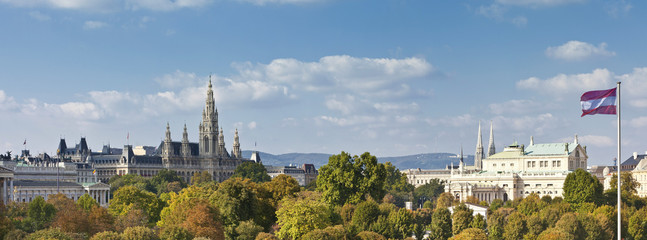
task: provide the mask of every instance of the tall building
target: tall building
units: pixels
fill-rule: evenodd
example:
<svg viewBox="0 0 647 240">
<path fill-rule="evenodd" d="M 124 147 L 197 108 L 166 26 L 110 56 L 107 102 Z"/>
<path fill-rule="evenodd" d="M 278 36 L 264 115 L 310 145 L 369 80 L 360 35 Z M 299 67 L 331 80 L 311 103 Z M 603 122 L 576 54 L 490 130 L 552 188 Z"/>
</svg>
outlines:
<svg viewBox="0 0 647 240">
<path fill-rule="evenodd" d="M 190 142 L 186 124 L 184 124 L 181 141 L 173 141 L 170 124 L 167 123 L 163 141 L 151 155 L 136 155 L 131 145 L 125 145 L 123 150 L 111 149 L 101 153 L 92 153 L 85 158 L 87 162 L 92 162 L 98 171 L 99 179 L 107 182 L 109 178 L 115 175 L 134 174 L 149 177 L 156 175 L 160 170 L 165 169 L 176 171 L 179 176 L 189 183 L 194 173 L 205 171 L 209 172 L 216 181 L 223 181 L 232 176 L 236 167 L 245 161 L 253 161 L 242 157 L 239 140 L 238 129 L 235 130 L 232 151 L 228 152 L 225 146 L 224 130 L 219 126 L 218 117 L 211 80 L 208 84 L 204 108 L 202 112 L 202 120 L 198 127 L 199 137 L 198 142 Z M 82 159 L 80 156 L 73 159 Z M 79 155 L 79 151 L 74 152 Z"/>
</svg>

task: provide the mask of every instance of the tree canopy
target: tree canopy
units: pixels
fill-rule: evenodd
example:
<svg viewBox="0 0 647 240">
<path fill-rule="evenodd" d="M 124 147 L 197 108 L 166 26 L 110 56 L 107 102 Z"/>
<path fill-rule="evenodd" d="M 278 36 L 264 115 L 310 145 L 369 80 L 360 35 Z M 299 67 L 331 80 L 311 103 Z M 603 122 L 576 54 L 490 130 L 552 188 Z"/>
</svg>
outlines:
<svg viewBox="0 0 647 240">
<path fill-rule="evenodd" d="M 341 206 L 346 203 L 357 203 L 364 199 L 367 194 L 374 199 L 382 199 L 385 193 L 385 179 L 387 175 L 384 165 L 377 162 L 377 158 L 371 155 L 367 152 L 359 156 L 352 156 L 344 151 L 340 154 L 330 156 L 328 164 L 319 168 L 319 175 L 317 178 L 317 190 L 323 193 L 323 197 L 325 201 L 334 205 Z"/>
<path fill-rule="evenodd" d="M 589 202 L 597 204 L 601 204 L 603 193 L 603 187 L 599 180 L 583 169 L 579 168 L 573 172 L 568 174 L 566 178 L 564 183 L 563 190 L 564 201 L 574 205 L 574 206 L 579 207 L 582 203 Z"/>
<path fill-rule="evenodd" d="M 236 167 L 234 174 L 230 177 L 234 178 L 237 177 L 250 179 L 252 181 L 258 183 L 267 182 L 271 180 L 271 178 L 268 174 L 266 168 L 261 163 L 257 163 L 249 161 L 246 161 Z"/>
</svg>

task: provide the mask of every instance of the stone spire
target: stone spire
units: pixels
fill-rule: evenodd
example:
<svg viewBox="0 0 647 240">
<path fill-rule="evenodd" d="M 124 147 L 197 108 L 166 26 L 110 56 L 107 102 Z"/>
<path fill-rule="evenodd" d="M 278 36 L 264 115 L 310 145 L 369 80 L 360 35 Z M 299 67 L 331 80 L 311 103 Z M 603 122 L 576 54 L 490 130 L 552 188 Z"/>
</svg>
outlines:
<svg viewBox="0 0 647 240">
<path fill-rule="evenodd" d="M 190 156 L 191 154 L 188 137 L 187 128 L 185 123 L 184 125 L 182 142 L 181 143 L 181 151 L 183 156 Z"/>
<path fill-rule="evenodd" d="M 171 142 L 171 137 L 170 126 L 168 122 L 167 123 L 165 137 L 165 142 Z"/>
<path fill-rule="evenodd" d="M 488 157 L 494 155 L 496 153 L 494 141 L 493 130 L 493 124 L 491 120 L 490 135 L 489 140 L 488 153 Z"/>
<path fill-rule="evenodd" d="M 168 122 L 167 121 L 166 132 L 165 136 L 166 135 L 165 139 L 163 143 L 163 155 L 167 157 L 172 155 L 172 141 L 171 137 L 170 126 Z"/>
<path fill-rule="evenodd" d="M 227 153 L 227 152 L 225 148 L 224 136 L 222 128 L 221 128 L 219 132 L 218 139 L 219 145 L 219 149 L 218 154 L 221 155 L 226 155 Z"/>
<path fill-rule="evenodd" d="M 464 166 L 463 151 L 462 145 L 461 144 L 460 153 L 459 160 L 460 158 L 459 167 L 459 174 L 463 175 Z"/>
<path fill-rule="evenodd" d="M 532 135 L 530 138 L 530 145 L 529 143 L 530 146 L 534 145 L 534 138 Z"/>
<path fill-rule="evenodd" d="M 232 156 L 236 158 L 241 158 L 242 154 L 240 148 L 239 137 L 237 129 L 236 128 L 235 133 L 233 147 L 232 152 Z"/>
<path fill-rule="evenodd" d="M 484 157 L 484 151 L 482 141 L 482 134 L 480 121 L 479 120 L 478 132 L 476 150 L 474 159 L 474 163 L 475 169 L 479 170 L 482 169 L 482 161 Z M 461 146 L 461 150 L 462 152 L 462 148 Z"/>
<path fill-rule="evenodd" d="M 579 144 L 578 137 L 576 133 L 574 139 L 574 144 L 577 145 Z"/>
</svg>

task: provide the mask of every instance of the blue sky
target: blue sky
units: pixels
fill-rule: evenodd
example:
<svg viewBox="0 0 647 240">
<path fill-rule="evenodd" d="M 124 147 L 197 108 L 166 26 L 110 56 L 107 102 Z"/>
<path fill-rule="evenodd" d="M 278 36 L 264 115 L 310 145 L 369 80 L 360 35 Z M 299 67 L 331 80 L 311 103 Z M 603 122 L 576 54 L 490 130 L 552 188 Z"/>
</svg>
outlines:
<svg viewBox="0 0 647 240">
<path fill-rule="evenodd" d="M 584 91 L 613 88 L 618 80 L 622 82 L 623 160 L 633 152 L 644 153 L 647 149 L 643 133 L 647 131 L 647 28 L 647 4 L 643 1 L 615 0 L 504 0 L 440 1 L 387 0 L 381 1 L 347 0 L 118 0 L 0 0 L 0 127 L 0 148 L 17 152 L 22 149 L 24 139 L 32 152 L 54 153 L 60 136 L 66 138 L 69 146 L 84 135 L 93 149 L 98 150 L 102 144 L 124 145 L 128 134 L 133 145 L 157 145 L 164 136 L 166 122 L 170 123 L 174 140 L 180 140 L 183 124 L 187 124 L 191 141 L 196 141 L 208 78 L 211 74 L 227 148 L 231 149 L 234 129 L 239 128 L 242 149 L 256 149 L 270 153 L 307 152 L 338 153 L 342 150 L 356 154 L 368 151 L 378 156 L 394 156 L 433 152 L 458 152 L 462 144 L 467 154 L 474 154 L 478 124 L 481 120 L 486 146 L 490 120 L 494 125 L 497 150 L 516 141 L 527 145 L 532 135 L 537 143 L 571 142 L 576 133 L 589 152 L 589 164 L 610 164 L 615 155 L 615 116 L 603 115 L 580 117 L 579 97 Z"/>
</svg>

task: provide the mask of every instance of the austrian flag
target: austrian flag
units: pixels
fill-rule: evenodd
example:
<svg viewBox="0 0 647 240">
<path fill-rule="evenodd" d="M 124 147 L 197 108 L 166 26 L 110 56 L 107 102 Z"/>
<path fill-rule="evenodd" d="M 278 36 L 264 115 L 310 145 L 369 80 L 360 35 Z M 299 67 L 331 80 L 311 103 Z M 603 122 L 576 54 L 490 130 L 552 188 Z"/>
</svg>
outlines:
<svg viewBox="0 0 647 240">
<path fill-rule="evenodd" d="M 585 92 L 581 97 L 582 115 L 580 116 L 599 114 L 616 114 L 616 88 L 611 89 Z"/>
</svg>

